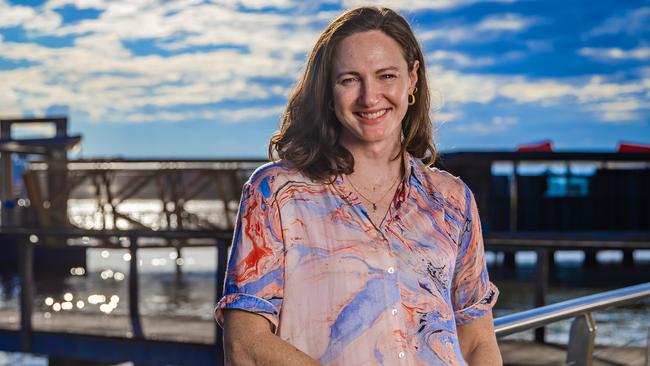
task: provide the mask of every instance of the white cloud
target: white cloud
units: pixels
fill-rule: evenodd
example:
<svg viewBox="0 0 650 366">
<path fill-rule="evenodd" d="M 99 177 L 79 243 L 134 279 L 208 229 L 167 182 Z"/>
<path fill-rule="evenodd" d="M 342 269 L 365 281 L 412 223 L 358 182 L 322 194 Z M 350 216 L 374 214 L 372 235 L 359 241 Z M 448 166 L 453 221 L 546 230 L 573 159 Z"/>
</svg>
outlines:
<svg viewBox="0 0 650 366">
<path fill-rule="evenodd" d="M 292 6 L 294 2 L 290 0 L 241 0 L 239 3 L 248 8 L 255 9 L 260 9 L 268 7 L 279 8 L 288 8 Z"/>
<path fill-rule="evenodd" d="M 476 26 L 476 29 L 480 31 L 520 31 L 525 29 L 540 21 L 541 20 L 533 17 L 526 17 L 516 14 L 512 14 L 501 14 L 487 17 L 479 22 Z"/>
<path fill-rule="evenodd" d="M 499 87 L 503 82 L 501 77 L 476 74 L 462 73 L 456 71 L 445 69 L 439 66 L 433 66 L 428 69 L 431 88 L 442 93 L 444 100 L 449 103 L 467 103 L 472 102 L 487 103 L 495 99 L 498 94 Z"/>
<path fill-rule="evenodd" d="M 0 39 L 3 58 L 35 62 L 35 66 L 0 71 L 0 109 L 4 115 L 18 115 L 28 112 L 44 113 L 51 105 L 69 105 L 71 112 L 89 116 L 92 121 L 103 122 L 181 121 L 195 118 L 241 122 L 280 115 L 283 106 L 256 108 L 256 103 L 274 103 L 288 95 L 288 80 L 295 80 L 303 64 L 304 55 L 312 46 L 323 23 L 332 18 L 333 12 L 309 14 L 300 11 L 284 13 L 259 13 L 238 11 L 239 6 L 257 9 L 269 6 L 283 9 L 299 6 L 299 2 L 286 0 L 223 0 L 210 4 L 195 0 L 174 1 L 150 0 L 136 1 L 52 0 L 40 9 L 12 6 L 0 0 L 0 24 L 14 24 L 19 19 L 37 24 L 31 31 L 60 35 L 76 35 L 73 47 L 50 48 L 32 43 L 15 43 Z M 464 73 L 444 68 L 443 60 L 464 67 L 494 64 L 494 59 L 472 57 L 459 52 L 440 50 L 427 54 L 432 90 L 440 92 L 444 98 L 433 95 L 434 110 L 442 108 L 442 98 L 448 103 L 447 109 L 433 114 L 435 120 L 446 122 L 460 119 L 463 103 L 490 103 L 501 97 L 515 102 L 554 105 L 568 102 L 594 113 L 604 121 L 638 121 L 638 111 L 648 107 L 631 101 L 650 95 L 650 71 L 636 80 L 619 83 L 609 82 L 600 77 L 532 80 L 523 76 L 495 75 Z M 485 17 L 473 26 L 448 28 L 422 32 L 422 40 L 443 39 L 455 42 L 493 37 L 505 32 L 517 32 L 539 23 L 541 19 L 513 14 Z M 70 25 L 60 24 L 60 18 L 45 19 L 50 12 L 66 5 L 104 10 L 97 19 L 89 19 Z M 171 51 L 188 51 L 170 56 L 154 55 L 135 55 L 123 45 L 126 40 L 148 40 Z M 446 8 L 471 4 L 471 0 L 453 1 L 426 2 L 427 8 Z M 218 110 L 214 105 L 223 105 L 229 102 L 245 103 L 251 107 Z M 624 54 L 629 57 L 647 57 L 645 48 Z M 416 1 L 401 6 L 414 10 L 426 5 Z M 507 120 L 490 120 L 491 127 L 507 125 Z M 168 112 L 174 107 L 187 107 L 188 112 Z M 207 46 L 208 50 L 196 50 L 195 46 Z M 259 79 L 282 79 L 265 83 Z M 521 56 L 507 53 L 504 58 Z"/>
<path fill-rule="evenodd" d="M 596 113 L 601 115 L 601 120 L 613 123 L 636 122 L 640 121 L 641 117 L 638 112 L 642 110 L 650 110 L 650 102 L 647 101 L 643 102 L 637 99 L 627 97 L 629 98 L 622 98 L 602 103 L 596 104 L 589 108 Z"/>
<path fill-rule="evenodd" d="M 36 34 L 51 32 L 60 27 L 62 20 L 60 15 L 53 11 L 46 9 L 38 9 L 31 7 L 10 4 L 5 0 L 0 0 L 0 28 L 20 26 L 24 28 L 29 34 L 35 33 Z"/>
<path fill-rule="evenodd" d="M 650 47 L 640 47 L 632 49 L 626 50 L 619 48 L 582 48 L 578 50 L 578 54 L 588 57 L 601 60 L 609 61 L 632 60 L 650 60 Z"/>
<path fill-rule="evenodd" d="M 8 4 L 6 0 L 0 0 L 0 28 L 18 26 L 24 24 L 29 21 L 36 17 L 36 12 L 33 8 L 25 6 L 13 6 Z"/>
<path fill-rule="evenodd" d="M 481 122 L 471 123 L 457 124 L 454 128 L 456 131 L 468 133 L 474 135 L 485 135 L 492 134 L 496 132 L 503 132 L 508 130 L 509 128 L 518 123 L 517 118 L 510 116 L 494 116 L 489 120 Z"/>
<path fill-rule="evenodd" d="M 610 34 L 618 34 L 622 33 L 631 34 L 638 34 L 643 31 L 650 29 L 650 7 L 643 7 L 631 10 L 622 15 L 613 16 L 607 19 L 600 25 L 585 33 L 582 38 L 586 39 L 598 36 Z"/>
<path fill-rule="evenodd" d="M 254 121 L 271 117 L 277 117 L 278 120 L 285 109 L 285 105 L 276 105 L 278 106 L 266 107 L 253 107 L 241 109 L 231 109 L 233 110 L 223 109 L 218 111 L 218 115 L 224 123 L 225 122 L 234 123 L 250 121 Z"/>
<path fill-rule="evenodd" d="M 476 67 L 490 65 L 494 64 L 494 59 L 486 57 L 471 57 L 465 54 L 458 52 L 448 51 L 442 50 L 437 50 L 424 55 L 428 65 L 436 64 L 441 61 L 451 61 L 455 64 L 462 67 L 472 66 Z"/>
<path fill-rule="evenodd" d="M 531 80 L 521 76 L 512 76 L 460 73 L 452 70 L 448 70 L 438 66 L 430 68 L 428 77 L 433 89 L 441 92 L 450 108 L 462 108 L 462 104 L 469 103 L 490 103 L 501 97 L 519 103 L 536 103 L 545 106 L 556 106 L 562 104 L 573 103 L 576 109 L 580 109 L 595 113 L 595 117 L 604 122 L 610 122 L 616 120 L 623 122 L 637 120 L 641 118 L 637 112 L 648 107 L 642 103 L 631 103 L 617 104 L 622 99 L 636 99 L 650 92 L 650 75 L 640 79 L 621 83 L 607 82 L 603 77 L 597 76 L 567 80 Z"/>
<path fill-rule="evenodd" d="M 98 9 L 104 9 L 108 4 L 108 2 L 101 0 L 48 0 L 43 6 L 43 8 L 48 9 L 54 9 L 61 8 L 67 5 L 71 5 L 79 9 L 87 9 L 91 8 Z"/>
<path fill-rule="evenodd" d="M 93 7 L 106 9 L 98 19 L 86 20 L 73 25 L 63 25 L 54 34 L 79 34 L 72 47 L 50 48 L 31 43 L 12 43 L 0 39 L 3 57 L 12 60 L 23 60 L 35 62 L 37 66 L 1 72 L 0 106 L 5 114 L 43 113 L 50 105 L 61 104 L 70 105 L 72 113 L 81 113 L 96 121 L 132 120 L 136 121 L 159 120 L 175 121 L 190 118 L 164 112 L 167 108 L 177 105 L 189 106 L 222 103 L 228 101 L 252 101 L 285 96 L 288 88 L 282 85 L 264 85 L 252 79 L 285 77 L 294 79 L 302 64 L 296 53 L 302 52 L 311 45 L 304 41 L 305 32 L 285 32 L 280 36 L 281 29 L 292 21 L 291 15 L 273 15 L 266 17 L 260 15 L 234 12 L 227 6 L 201 5 L 196 9 L 179 7 L 180 2 L 167 3 L 150 0 L 141 2 L 126 1 L 106 3 L 96 2 Z M 238 40 L 253 51 L 245 53 L 226 48 L 210 51 L 186 53 L 165 57 L 157 55 L 135 56 L 122 43 L 126 39 L 149 38 L 163 40 L 180 32 L 194 31 L 201 34 L 212 29 L 216 23 L 220 25 L 216 36 L 206 41 L 206 45 L 230 44 L 230 36 L 246 35 Z M 48 10 L 71 4 L 77 6 L 77 1 L 60 0 L 47 3 Z M 154 107 L 158 111 L 146 115 L 139 112 L 143 106 Z M 268 33 L 274 38 L 274 43 L 266 40 Z M 198 1 L 185 1 L 184 5 L 192 5 Z M 246 29 L 238 29 L 238 22 L 242 22 Z M 173 15 L 165 16 L 168 11 L 174 11 Z"/>
<path fill-rule="evenodd" d="M 411 1 L 395 0 L 372 1 L 364 0 L 343 0 L 343 7 L 348 8 L 365 5 L 373 5 L 382 6 L 403 11 L 416 11 L 426 9 L 442 10 L 465 6 L 480 2 L 480 0 L 409 0 Z M 492 2 L 508 3 L 512 3 L 516 0 L 495 0 Z"/>
<path fill-rule="evenodd" d="M 440 125 L 456 121 L 463 117 L 463 114 L 459 111 L 449 111 L 445 112 L 442 112 L 434 113 L 432 117 L 434 124 Z"/>
<path fill-rule="evenodd" d="M 496 38 L 504 32 L 519 32 L 543 21 L 538 17 L 526 17 L 516 14 L 508 13 L 490 16 L 480 20 L 477 24 L 449 26 L 417 32 L 419 38 L 422 42 L 434 40 L 444 40 L 450 43 L 458 43 L 464 41 L 478 42 L 491 40 Z"/>
</svg>

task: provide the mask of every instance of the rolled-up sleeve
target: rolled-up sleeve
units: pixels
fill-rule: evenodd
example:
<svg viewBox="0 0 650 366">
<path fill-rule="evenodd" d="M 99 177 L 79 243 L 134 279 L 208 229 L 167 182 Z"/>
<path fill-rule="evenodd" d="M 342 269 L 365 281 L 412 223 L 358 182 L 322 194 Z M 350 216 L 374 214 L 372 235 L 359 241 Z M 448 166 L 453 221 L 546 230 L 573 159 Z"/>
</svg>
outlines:
<svg viewBox="0 0 650 366">
<path fill-rule="evenodd" d="M 267 180 L 263 178 L 259 184 L 246 183 L 243 190 L 240 206 L 236 222 L 231 251 L 227 266 L 224 290 L 224 295 L 217 304 L 215 311 L 215 317 L 219 325 L 223 326 L 223 309 L 238 309 L 262 315 L 270 321 L 276 330 L 283 299 L 284 275 L 284 248 L 280 218 L 276 203 L 271 199 Z"/>
<path fill-rule="evenodd" d="M 485 257 L 481 226 L 476 203 L 473 194 L 465 184 L 466 219 L 460 242 L 460 247 L 457 256 L 452 289 L 452 300 L 456 323 L 465 324 L 483 316 L 495 305 L 499 293 L 497 288 L 490 282 Z"/>
</svg>

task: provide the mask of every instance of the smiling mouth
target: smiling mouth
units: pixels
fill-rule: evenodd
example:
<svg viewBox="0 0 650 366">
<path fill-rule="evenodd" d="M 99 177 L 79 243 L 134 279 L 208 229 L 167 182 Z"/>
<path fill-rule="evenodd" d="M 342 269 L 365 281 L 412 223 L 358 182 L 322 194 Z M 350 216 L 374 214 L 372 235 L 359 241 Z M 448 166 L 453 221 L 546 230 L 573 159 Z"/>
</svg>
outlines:
<svg viewBox="0 0 650 366">
<path fill-rule="evenodd" d="M 383 109 L 378 111 L 370 113 L 366 112 L 356 112 L 354 113 L 358 115 L 365 119 L 376 119 L 383 116 L 384 115 L 388 112 L 388 109 Z"/>
</svg>

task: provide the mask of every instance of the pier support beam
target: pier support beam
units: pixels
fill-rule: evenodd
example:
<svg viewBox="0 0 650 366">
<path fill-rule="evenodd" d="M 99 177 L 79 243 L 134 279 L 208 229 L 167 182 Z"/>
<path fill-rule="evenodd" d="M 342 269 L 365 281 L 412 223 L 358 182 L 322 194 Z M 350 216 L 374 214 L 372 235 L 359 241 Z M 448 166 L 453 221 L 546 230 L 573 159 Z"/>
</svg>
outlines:
<svg viewBox="0 0 650 366">
<path fill-rule="evenodd" d="M 216 286 L 215 291 L 215 295 L 216 299 L 215 304 L 219 301 L 223 294 L 228 256 L 228 241 L 218 239 L 216 247 L 217 251 L 217 268 L 216 273 L 217 277 L 215 283 Z M 217 359 L 219 363 L 224 362 L 223 338 L 222 330 L 215 321 L 215 345 L 217 348 Z"/>
<path fill-rule="evenodd" d="M 138 243 L 138 237 L 130 237 L 129 240 L 130 244 L 129 248 L 131 257 L 129 264 L 129 295 L 128 300 L 130 319 L 131 317 L 132 335 L 133 338 L 144 338 L 140 317 L 139 308 L 139 296 L 138 269 L 139 263 L 137 255 Z"/>
<path fill-rule="evenodd" d="M 535 276 L 535 286 L 534 307 L 537 308 L 546 305 L 546 294 L 548 290 L 549 272 L 549 251 L 546 249 L 538 249 L 536 252 L 537 254 Z M 539 343 L 545 343 L 545 330 L 544 326 L 539 328 L 535 329 L 535 341 Z"/>
<path fill-rule="evenodd" d="M 586 249 L 584 252 L 585 255 L 584 260 L 584 266 L 588 268 L 595 267 L 597 264 L 597 259 L 596 257 L 597 251 L 593 249 Z"/>
<path fill-rule="evenodd" d="M 623 251 L 623 265 L 630 267 L 634 265 L 634 250 L 630 249 L 626 249 L 624 250 Z"/>
<path fill-rule="evenodd" d="M 32 324 L 33 302 L 34 285 L 33 266 L 33 245 L 27 236 L 20 236 L 17 241 L 19 256 L 20 292 L 20 349 L 24 352 L 31 352 Z"/>
<path fill-rule="evenodd" d="M 503 254 L 504 254 L 503 267 L 507 269 L 514 269 L 516 266 L 516 259 L 515 261 L 516 252 L 514 251 L 504 251 Z"/>
</svg>

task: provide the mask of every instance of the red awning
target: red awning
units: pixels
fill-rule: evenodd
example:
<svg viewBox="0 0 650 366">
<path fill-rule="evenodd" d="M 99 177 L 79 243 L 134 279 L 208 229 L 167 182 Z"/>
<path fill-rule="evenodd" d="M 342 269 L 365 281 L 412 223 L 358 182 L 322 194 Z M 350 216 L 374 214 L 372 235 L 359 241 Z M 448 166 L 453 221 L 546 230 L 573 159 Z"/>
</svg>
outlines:
<svg viewBox="0 0 650 366">
<path fill-rule="evenodd" d="M 618 146 L 618 152 L 650 152 L 650 145 L 637 143 L 627 143 L 621 142 Z"/>
<path fill-rule="evenodd" d="M 543 140 L 545 141 L 535 142 L 537 143 L 524 144 L 517 146 L 516 151 L 521 152 L 552 152 L 552 141 L 550 140 Z"/>
</svg>

